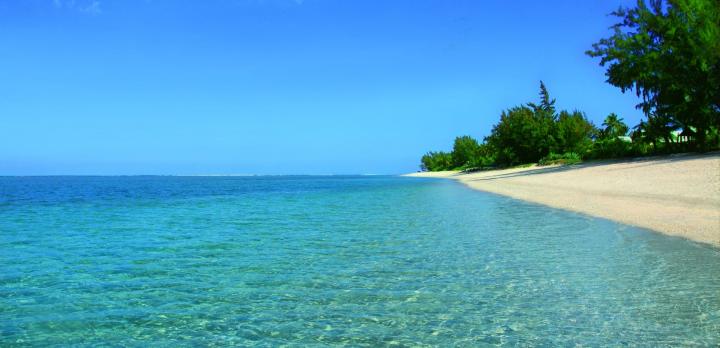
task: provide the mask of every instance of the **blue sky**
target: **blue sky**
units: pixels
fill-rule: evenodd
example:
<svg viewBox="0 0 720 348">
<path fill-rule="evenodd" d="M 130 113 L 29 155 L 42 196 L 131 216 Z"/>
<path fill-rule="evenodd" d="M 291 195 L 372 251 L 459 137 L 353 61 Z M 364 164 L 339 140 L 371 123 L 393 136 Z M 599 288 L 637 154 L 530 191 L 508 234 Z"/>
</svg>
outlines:
<svg viewBox="0 0 720 348">
<path fill-rule="evenodd" d="M 467 134 L 480 139 L 487 135 L 503 109 L 537 99 L 539 80 L 546 83 L 559 108 L 583 110 L 598 125 L 609 112 L 616 112 L 632 126 L 640 120 L 636 97 L 608 85 L 598 61 L 583 55 L 593 42 L 608 35 L 613 20 L 607 13 L 632 1 L 378 0 L 24 0 L 0 0 L 0 175 L 103 174 L 303 174 L 401 173 L 417 170 L 420 156 L 428 150 L 449 150 L 455 136 Z"/>
</svg>

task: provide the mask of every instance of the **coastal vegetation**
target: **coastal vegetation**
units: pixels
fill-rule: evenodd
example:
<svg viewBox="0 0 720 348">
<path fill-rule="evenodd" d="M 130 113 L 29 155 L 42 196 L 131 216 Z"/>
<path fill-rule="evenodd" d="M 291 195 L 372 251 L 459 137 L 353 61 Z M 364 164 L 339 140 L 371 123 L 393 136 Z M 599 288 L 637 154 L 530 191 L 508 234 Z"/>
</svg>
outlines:
<svg viewBox="0 0 720 348">
<path fill-rule="evenodd" d="M 641 101 L 637 106 L 645 118 L 631 129 L 621 117 L 613 113 L 607 115 L 599 127 L 592 123 L 585 113 L 578 110 L 558 112 L 545 84 L 540 81 L 540 103 L 529 103 L 512 107 L 502 112 L 499 121 L 481 142 L 467 135 L 455 138 L 452 152 L 429 152 L 421 158 L 421 169 L 429 171 L 482 169 L 532 163 L 546 164 L 559 163 L 576 163 L 584 159 L 616 158 L 693 151 L 706 151 L 720 148 L 720 4 L 717 0 L 639 0 L 635 8 L 621 8 L 611 14 L 620 20 L 613 28 L 613 35 L 594 44 L 586 54 L 600 59 L 600 65 L 606 68 L 607 82 L 624 92 L 633 90 Z"/>
</svg>

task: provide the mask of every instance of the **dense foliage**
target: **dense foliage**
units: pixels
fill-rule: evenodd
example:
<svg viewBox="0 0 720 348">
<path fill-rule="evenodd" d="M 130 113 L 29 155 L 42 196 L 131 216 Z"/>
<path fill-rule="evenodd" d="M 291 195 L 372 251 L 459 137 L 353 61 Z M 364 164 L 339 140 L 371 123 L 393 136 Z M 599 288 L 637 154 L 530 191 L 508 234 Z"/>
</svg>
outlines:
<svg viewBox="0 0 720 348">
<path fill-rule="evenodd" d="M 518 106 L 505 111 L 501 115 L 500 122 L 494 126 L 490 136 L 486 138 L 489 145 L 497 151 L 496 156 L 497 163 L 506 165 L 535 162 L 548 153 L 552 141 L 550 132 L 552 128 L 552 121 L 541 115 L 537 115 L 533 110 L 526 106 Z"/>
<path fill-rule="evenodd" d="M 441 152 L 434 152 L 430 151 L 421 158 L 421 169 L 425 171 L 437 171 L 448 170 L 453 168 L 452 157 L 450 153 L 439 151 Z"/>
<path fill-rule="evenodd" d="M 642 99 L 639 106 L 646 118 L 631 130 L 615 113 L 607 116 L 599 129 L 581 111 L 557 111 L 545 85 L 540 82 L 540 102 L 516 106 L 503 111 L 498 122 L 482 143 L 466 135 L 455 139 L 452 153 L 431 152 L 423 156 L 421 168 L 425 170 L 476 169 L 532 163 L 575 163 L 583 159 L 611 158 L 683 151 L 716 149 L 720 144 L 720 0 L 648 0 L 638 0 L 636 7 L 613 12 L 621 21 L 613 27 L 613 35 L 594 44 L 588 55 L 601 58 L 600 64 L 607 67 L 607 82 L 625 91 L 632 90 Z"/>
<path fill-rule="evenodd" d="M 592 136 L 597 132 L 592 123 L 579 111 L 570 112 L 564 111 L 557 113 L 554 106 L 555 100 L 551 99 L 545 85 L 540 83 L 540 104 L 529 103 L 511 108 L 501 114 L 500 122 L 494 126 L 490 136 L 482 143 L 469 136 L 463 136 L 455 139 L 453 150 L 450 154 L 442 152 L 431 152 L 422 157 L 422 170 L 439 170 L 483 168 L 537 162 L 549 155 L 572 153 L 574 158 L 591 150 Z"/>
<path fill-rule="evenodd" d="M 573 111 L 572 113 L 565 111 L 561 111 L 558 116 L 555 124 L 554 133 L 554 145 L 551 152 L 558 153 L 563 153 L 568 152 L 585 155 L 592 149 L 593 143 L 593 137 L 596 135 L 597 131 L 593 124 L 587 118 L 585 114 L 579 111 Z"/>
<path fill-rule="evenodd" d="M 470 162 L 477 156 L 479 156 L 480 146 L 476 139 L 469 136 L 462 136 L 456 138 L 454 142 L 453 150 L 451 154 L 452 162 L 452 166 L 457 168 L 465 166 Z"/>
<path fill-rule="evenodd" d="M 643 100 L 638 106 L 647 114 L 647 120 L 637 131 L 644 132 L 655 143 L 662 137 L 670 147 L 671 132 L 678 129 L 694 138 L 692 145 L 701 150 L 718 145 L 717 133 L 720 126 L 720 0 L 651 0 L 648 5 L 645 0 L 638 0 L 636 8 L 618 10 L 612 13 L 621 20 L 614 28 L 614 33 L 610 38 L 604 39 L 593 45 L 593 49 L 587 52 L 591 57 L 601 57 L 600 65 L 607 66 L 607 82 L 624 90 L 633 90 Z"/>
</svg>

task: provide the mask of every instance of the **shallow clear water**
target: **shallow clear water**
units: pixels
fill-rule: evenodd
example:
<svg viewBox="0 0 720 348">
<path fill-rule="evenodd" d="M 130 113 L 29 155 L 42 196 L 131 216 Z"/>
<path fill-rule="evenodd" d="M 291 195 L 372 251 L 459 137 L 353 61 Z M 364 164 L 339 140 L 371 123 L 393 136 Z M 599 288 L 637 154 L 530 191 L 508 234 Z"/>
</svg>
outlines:
<svg viewBox="0 0 720 348">
<path fill-rule="evenodd" d="M 128 345 L 132 346 L 223 345 L 261 346 L 346 344 L 356 346 L 400 345 L 473 346 L 492 344 L 537 346 L 604 345 L 720 345 L 720 252 L 716 249 L 603 220 L 470 190 L 452 181 L 386 177 L 47 177 L 43 178 L 0 178 L 0 345 Z"/>
</svg>

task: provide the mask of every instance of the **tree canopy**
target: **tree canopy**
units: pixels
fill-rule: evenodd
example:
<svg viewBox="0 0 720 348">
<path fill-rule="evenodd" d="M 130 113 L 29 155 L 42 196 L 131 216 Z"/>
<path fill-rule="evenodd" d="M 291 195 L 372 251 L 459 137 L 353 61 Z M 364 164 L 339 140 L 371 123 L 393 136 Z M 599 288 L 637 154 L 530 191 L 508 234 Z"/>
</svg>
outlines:
<svg viewBox="0 0 720 348">
<path fill-rule="evenodd" d="M 624 91 L 633 89 L 642 100 L 638 105 L 650 119 L 657 118 L 654 123 L 664 123 L 668 132 L 680 128 L 695 134 L 697 147 L 703 149 L 707 147 L 706 139 L 709 131 L 720 128 L 720 0 L 652 0 L 648 2 L 639 0 L 636 8 L 621 8 L 612 13 L 620 21 L 613 27 L 614 33 L 611 37 L 598 41 L 587 54 L 601 58 L 600 65 L 607 66 L 606 81 Z M 662 136 L 669 139 L 669 133 Z"/>
<path fill-rule="evenodd" d="M 601 137 L 607 139 L 616 138 L 620 136 L 625 136 L 628 131 L 628 127 L 619 116 L 614 113 L 612 113 L 607 116 L 603 122 L 602 126 L 604 127 L 601 132 Z"/>
<path fill-rule="evenodd" d="M 469 136 L 462 136 L 456 138 L 454 142 L 453 150 L 451 154 L 453 167 L 458 168 L 465 166 L 477 155 L 480 149 L 480 146 L 476 139 Z"/>
</svg>

